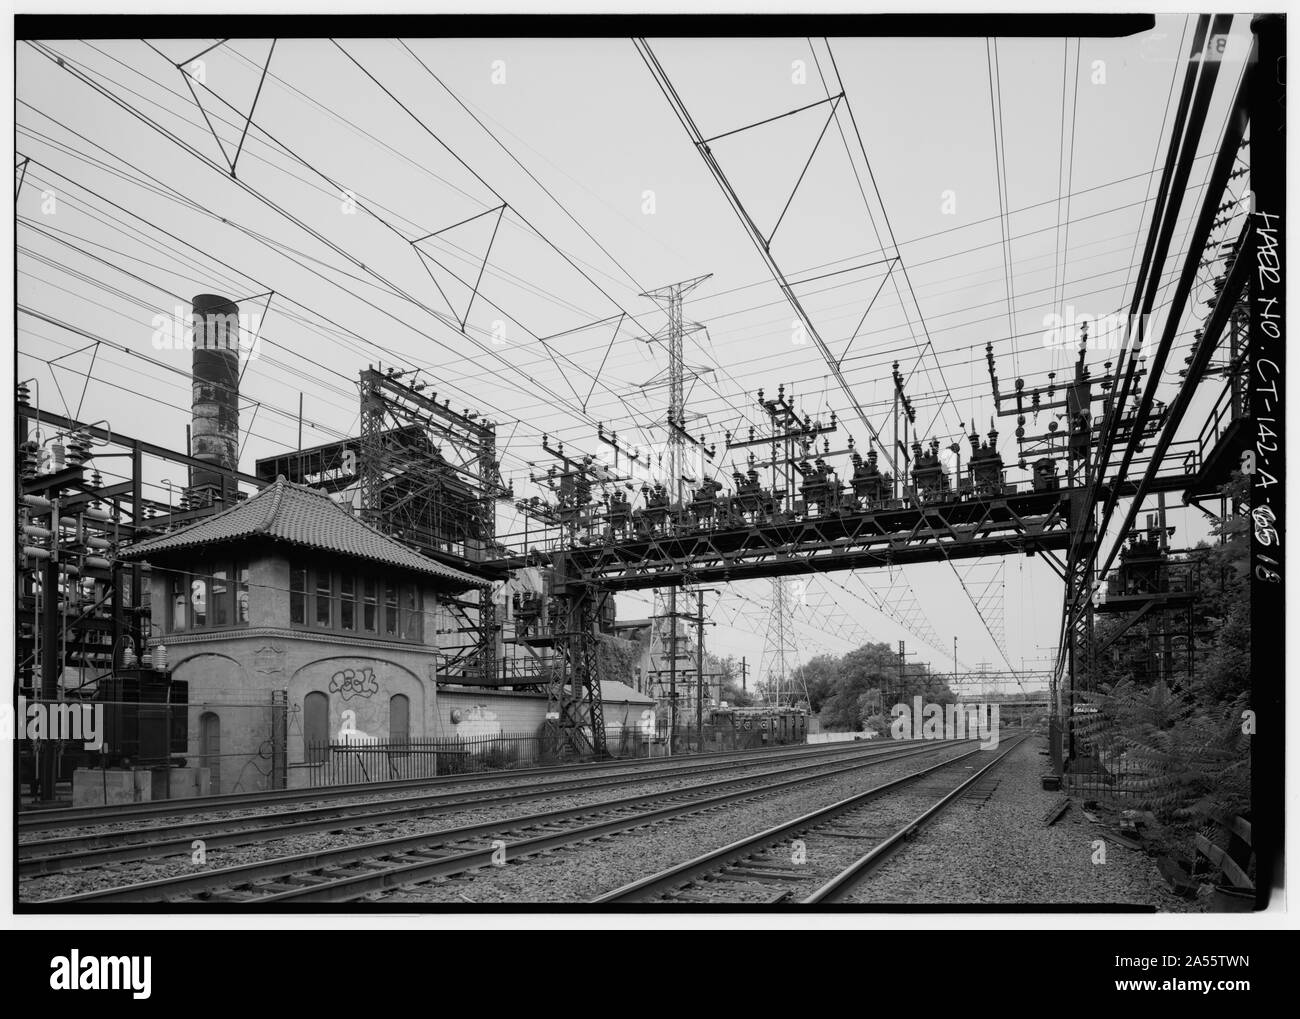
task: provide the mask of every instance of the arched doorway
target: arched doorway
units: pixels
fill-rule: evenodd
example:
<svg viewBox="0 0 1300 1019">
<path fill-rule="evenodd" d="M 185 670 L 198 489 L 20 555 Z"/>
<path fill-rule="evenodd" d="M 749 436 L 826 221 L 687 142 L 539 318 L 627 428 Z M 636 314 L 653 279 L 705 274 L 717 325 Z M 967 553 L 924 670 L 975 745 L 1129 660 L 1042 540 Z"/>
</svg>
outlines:
<svg viewBox="0 0 1300 1019">
<path fill-rule="evenodd" d="M 303 736 L 304 742 L 304 760 L 310 764 L 325 762 L 328 753 L 329 731 L 329 699 L 327 694 L 319 691 L 311 691 L 304 698 Z"/>
<path fill-rule="evenodd" d="M 221 751 L 220 718 L 215 712 L 206 711 L 199 718 L 199 745 L 200 767 L 208 769 L 210 778 L 210 791 L 214 794 L 218 794 L 222 791 L 221 784 Z"/>
<path fill-rule="evenodd" d="M 390 699 L 389 740 L 392 745 L 405 745 L 410 739 L 410 700 L 405 694 L 395 694 Z"/>
</svg>

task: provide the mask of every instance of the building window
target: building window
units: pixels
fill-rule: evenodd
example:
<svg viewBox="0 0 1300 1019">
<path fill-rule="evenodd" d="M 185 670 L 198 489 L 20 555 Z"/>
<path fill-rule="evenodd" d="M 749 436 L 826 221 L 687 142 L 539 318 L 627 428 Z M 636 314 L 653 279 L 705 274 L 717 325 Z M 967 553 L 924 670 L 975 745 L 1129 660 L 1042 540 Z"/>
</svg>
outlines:
<svg viewBox="0 0 1300 1019">
<path fill-rule="evenodd" d="M 198 628 L 207 626 L 207 599 L 209 577 L 200 575 L 190 577 L 190 604 L 192 615 L 193 626 Z"/>
<path fill-rule="evenodd" d="M 176 573 L 170 579 L 167 625 L 170 631 L 227 628 L 248 623 L 248 568 L 246 563 L 232 563 L 227 561 L 206 564 L 190 573 Z"/>
<path fill-rule="evenodd" d="M 297 627 L 308 627 L 347 634 L 360 632 L 405 641 L 421 641 L 423 633 L 423 593 L 418 584 L 402 582 L 369 574 L 319 570 L 293 563 L 290 569 L 290 623 Z M 230 585 L 223 579 L 223 589 Z"/>
<path fill-rule="evenodd" d="M 377 594 L 378 584 L 374 578 L 368 577 L 363 580 L 364 598 L 364 609 L 363 618 L 365 631 L 373 633 L 378 631 L 377 614 Z"/>
<path fill-rule="evenodd" d="M 214 568 L 209 589 L 211 610 L 210 626 L 219 627 L 225 627 L 230 625 L 233 607 L 232 598 L 233 590 L 229 582 L 227 567 L 222 566 Z"/>
<path fill-rule="evenodd" d="M 329 700 L 327 694 L 318 691 L 308 692 L 304 699 L 303 721 L 304 759 L 309 764 L 323 763 L 328 753 L 329 735 Z"/>
<path fill-rule="evenodd" d="M 176 574 L 171 577 L 170 609 L 171 613 L 170 628 L 174 631 L 185 631 L 188 627 L 189 610 L 188 587 L 188 577 L 183 574 Z"/>
<path fill-rule="evenodd" d="M 398 636 L 398 588 L 396 583 L 392 581 L 386 581 L 384 586 L 385 590 L 385 612 L 384 616 L 385 622 L 384 633 L 389 636 Z"/>
<path fill-rule="evenodd" d="M 314 620 L 317 627 L 329 629 L 332 624 L 332 599 L 333 595 L 332 584 L 332 574 L 327 571 L 318 571 L 315 577 L 315 611 Z"/>
<path fill-rule="evenodd" d="M 240 624 L 247 624 L 249 620 L 249 570 L 247 564 L 236 564 L 236 575 L 237 579 L 236 592 L 236 622 Z"/>
<path fill-rule="evenodd" d="M 301 625 L 306 625 L 306 605 L 307 569 L 293 565 L 290 571 L 290 620 L 292 624 Z"/>
<path fill-rule="evenodd" d="M 355 578 L 350 574 L 342 574 L 340 578 L 340 627 L 345 631 L 355 631 Z"/>
<path fill-rule="evenodd" d="M 403 638 L 414 641 L 422 640 L 423 620 L 422 590 L 415 584 L 408 584 L 402 586 L 403 608 Z"/>
</svg>

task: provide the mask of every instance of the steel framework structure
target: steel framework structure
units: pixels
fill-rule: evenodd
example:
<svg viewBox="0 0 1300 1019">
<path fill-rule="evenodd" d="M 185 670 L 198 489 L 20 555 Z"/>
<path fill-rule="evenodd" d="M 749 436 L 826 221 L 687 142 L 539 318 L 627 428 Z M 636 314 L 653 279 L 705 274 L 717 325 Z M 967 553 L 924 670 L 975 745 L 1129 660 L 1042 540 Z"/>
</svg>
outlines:
<svg viewBox="0 0 1300 1019">
<path fill-rule="evenodd" d="M 469 411 L 457 412 L 414 373 L 368 368 L 360 372 L 360 435 L 357 444 L 356 470 L 361 514 L 372 525 L 428 555 L 458 565 L 477 566 L 485 577 L 476 601 L 457 600 L 450 606 L 461 631 L 472 639 L 445 654 L 439 679 L 479 684 L 496 682 L 498 667 L 496 610 L 491 588 L 491 578 L 503 571 L 485 571 L 484 564 L 497 557 L 495 502 L 512 494 L 503 482 L 496 454 L 495 424 Z"/>
</svg>

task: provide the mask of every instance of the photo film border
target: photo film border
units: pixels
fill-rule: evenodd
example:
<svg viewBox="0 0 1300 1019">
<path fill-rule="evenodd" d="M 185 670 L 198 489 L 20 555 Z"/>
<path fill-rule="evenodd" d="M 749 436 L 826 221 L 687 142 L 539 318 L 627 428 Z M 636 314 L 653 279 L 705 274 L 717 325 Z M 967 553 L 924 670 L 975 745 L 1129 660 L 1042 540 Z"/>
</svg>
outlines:
<svg viewBox="0 0 1300 1019">
<path fill-rule="evenodd" d="M 1250 25 L 1256 38 L 1249 84 L 1251 189 L 1254 198 L 1248 247 L 1252 270 L 1247 289 L 1249 297 L 1248 371 L 1251 419 L 1245 458 L 1254 452 L 1254 473 L 1250 475 L 1251 706 L 1258 726 L 1252 740 L 1251 768 L 1256 860 L 1256 907 L 1268 906 L 1273 888 L 1282 886 L 1284 838 L 1286 633 L 1285 602 L 1286 485 L 1285 410 L 1286 328 L 1285 309 L 1285 182 L 1286 178 L 1285 97 L 1286 16 L 1271 14 L 1254 16 Z M 1260 526 L 1271 514 L 1276 519 L 1272 527 Z"/>
<path fill-rule="evenodd" d="M 444 14 L 222 15 L 218 18 L 202 15 L 15 15 L 16 40 L 215 38 L 356 38 L 628 38 L 633 36 L 713 38 L 830 36 L 835 37 L 888 37 L 1117 38 L 1150 31 L 1156 22 L 1153 14 L 1075 13 L 1023 13 L 729 14 Z"/>
</svg>

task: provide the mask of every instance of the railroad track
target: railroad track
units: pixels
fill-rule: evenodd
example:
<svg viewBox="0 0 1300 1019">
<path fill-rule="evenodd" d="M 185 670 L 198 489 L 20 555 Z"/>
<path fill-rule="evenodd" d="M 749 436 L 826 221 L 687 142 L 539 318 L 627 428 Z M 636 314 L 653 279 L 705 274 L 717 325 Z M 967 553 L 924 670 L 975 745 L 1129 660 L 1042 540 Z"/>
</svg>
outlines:
<svg viewBox="0 0 1300 1019">
<path fill-rule="evenodd" d="M 988 752 L 978 749 L 867 790 L 616 889 L 592 901 L 598 904 L 654 903 L 669 904 L 827 904 L 841 901 L 868 873 L 927 822 L 982 781 L 1028 736 L 1019 736 L 985 764 L 970 763 Z M 894 799 L 891 812 L 907 816 L 906 823 L 879 819 L 881 799 Z"/>
<path fill-rule="evenodd" d="M 844 761 L 817 761 L 761 775 L 746 775 L 666 791 L 644 794 L 411 835 L 360 842 L 356 844 L 34 902 L 42 906 L 79 908 L 101 904 L 202 902 L 240 904 L 307 904 L 352 901 L 431 879 L 462 874 L 500 861 L 513 862 L 539 853 L 620 833 L 771 793 L 785 791 L 887 762 L 954 749 L 957 743 L 924 741 L 901 749 L 854 754 Z"/>
<path fill-rule="evenodd" d="M 534 781 L 555 776 L 575 778 L 606 772 L 636 771 L 647 773 L 661 767 L 667 769 L 678 767 L 687 759 L 687 755 L 671 758 L 643 758 L 407 779 L 310 788 L 192 797 L 104 807 L 33 808 L 18 812 L 18 834 L 108 825 L 172 816 L 269 807 L 278 808 L 300 803 L 337 801 L 354 797 L 371 798 L 410 789 L 427 789 L 454 786 L 474 787 L 495 781 Z M 805 744 L 688 755 L 691 762 L 801 758 L 810 754 L 831 753 L 843 746 L 829 743 L 824 749 L 812 750 Z"/>
<path fill-rule="evenodd" d="M 59 873 L 117 863 L 191 853 L 193 839 L 202 838 L 206 850 L 309 834 L 378 825 L 416 817 L 430 817 L 473 808 L 503 806 L 581 792 L 753 768 L 770 763 L 785 767 L 794 762 L 834 760 L 854 754 L 879 754 L 898 750 L 900 744 L 890 743 L 847 748 L 842 744 L 815 751 L 746 756 L 739 759 L 697 761 L 692 756 L 666 767 L 635 769 L 620 774 L 566 779 L 523 788 L 517 780 L 491 785 L 484 783 L 443 793 L 427 793 L 293 810 L 286 814 L 284 810 L 205 819 L 188 819 L 169 824 L 26 840 L 18 844 L 18 874 L 20 878 Z"/>
</svg>

